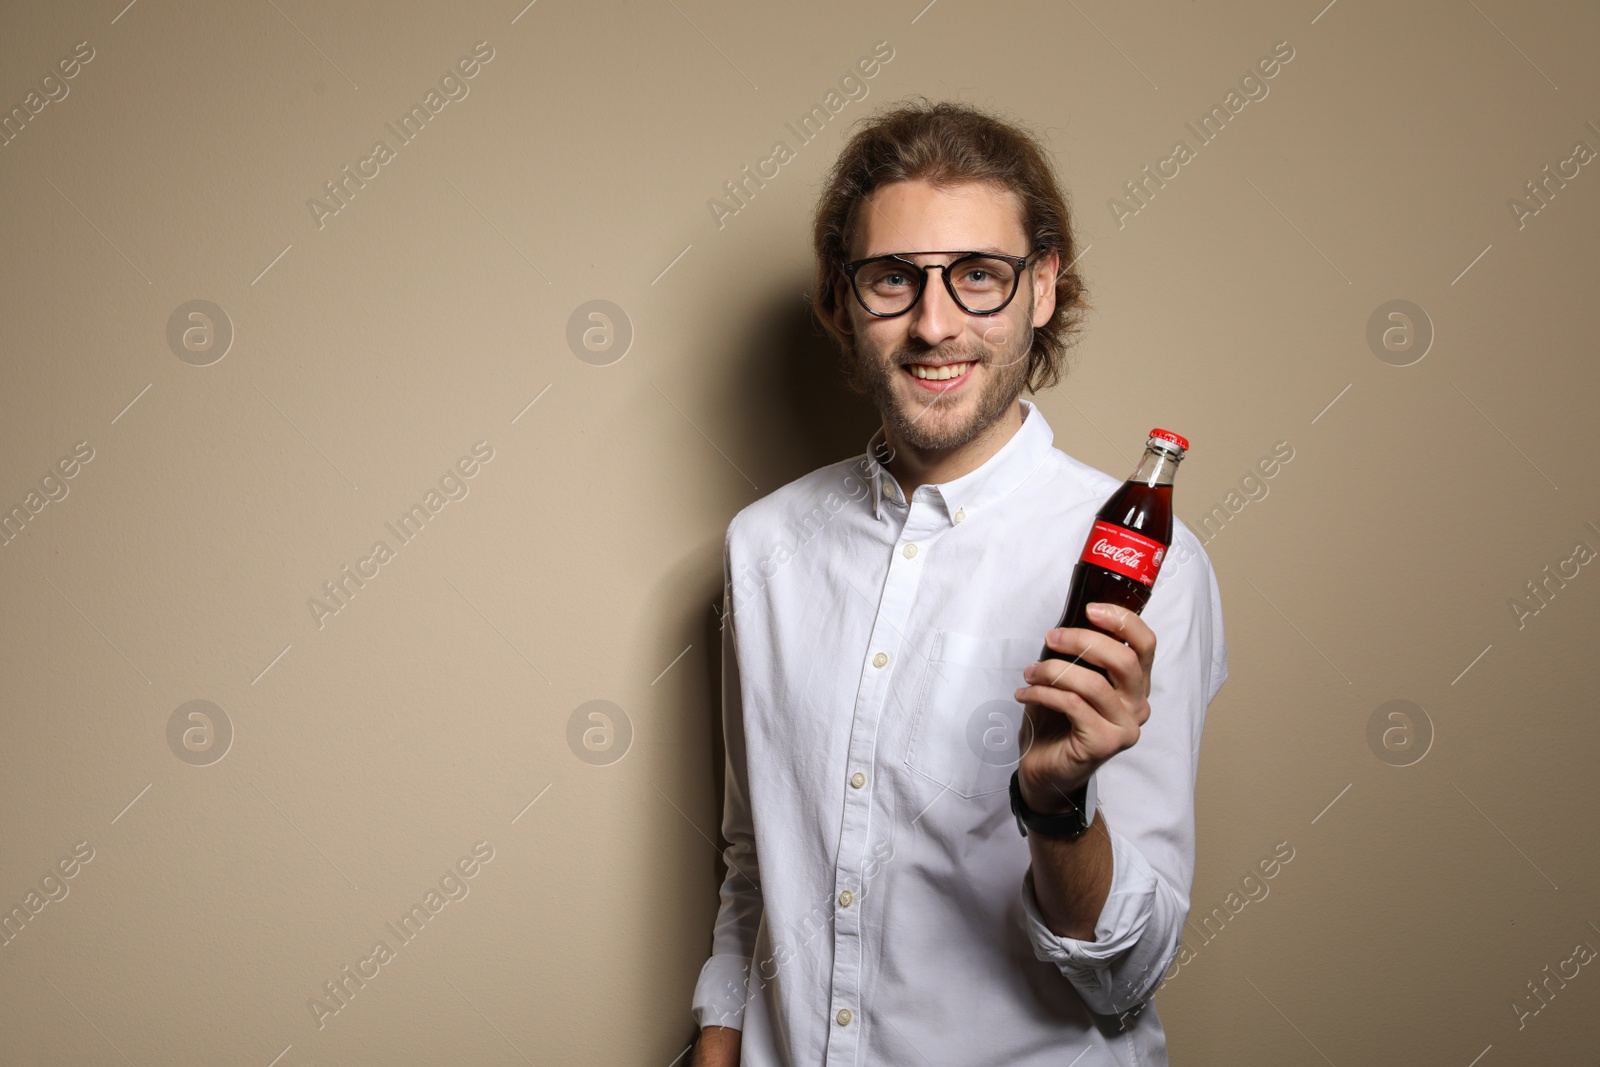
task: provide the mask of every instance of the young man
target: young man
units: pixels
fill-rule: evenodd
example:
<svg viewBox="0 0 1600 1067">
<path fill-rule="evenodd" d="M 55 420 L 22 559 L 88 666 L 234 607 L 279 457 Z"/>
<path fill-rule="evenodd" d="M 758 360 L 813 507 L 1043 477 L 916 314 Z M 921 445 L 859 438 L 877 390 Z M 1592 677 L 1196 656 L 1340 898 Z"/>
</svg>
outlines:
<svg viewBox="0 0 1600 1067">
<path fill-rule="evenodd" d="M 741 510 L 728 526 L 724 559 L 725 875 L 712 947 L 693 996 L 698 1065 L 1066 1065 L 1095 1048 L 1087 1063 L 1166 1064 L 1166 1040 L 1150 997 L 1177 953 L 1194 870 L 1193 792 L 1205 709 L 1228 674 L 1219 595 L 1209 561 L 1190 529 L 1174 521 L 1174 545 L 1142 617 L 1113 606 L 1096 629 L 1054 630 L 1093 515 L 1121 481 L 1057 450 L 1043 413 L 1019 393 L 1055 384 L 1083 303 L 1068 212 L 1045 153 L 1030 135 L 970 107 L 946 103 L 897 106 L 851 137 L 816 212 L 817 312 L 839 342 L 853 388 L 870 396 L 883 417 L 863 456 L 814 471 Z M 1038 657 L 1041 640 L 1108 673 Z M 1022 836 L 1009 785 L 1015 769 L 1025 818 L 1038 828 Z M 1017 728 L 1025 716 L 1034 739 L 1018 760 Z"/>
</svg>

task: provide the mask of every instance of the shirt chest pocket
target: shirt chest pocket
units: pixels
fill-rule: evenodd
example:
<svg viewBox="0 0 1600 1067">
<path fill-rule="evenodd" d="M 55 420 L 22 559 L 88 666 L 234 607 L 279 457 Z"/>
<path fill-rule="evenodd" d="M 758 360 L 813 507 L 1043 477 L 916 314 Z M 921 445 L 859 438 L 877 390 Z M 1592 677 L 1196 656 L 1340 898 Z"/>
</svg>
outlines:
<svg viewBox="0 0 1600 1067">
<path fill-rule="evenodd" d="M 1023 684 L 1022 669 L 1039 658 L 1043 637 L 979 635 L 946 630 L 937 632 L 927 668 L 918 687 L 913 722 L 905 762 L 909 768 L 968 799 L 1006 791 L 1019 759 L 1018 737 L 1025 708 L 1011 696 Z"/>
</svg>

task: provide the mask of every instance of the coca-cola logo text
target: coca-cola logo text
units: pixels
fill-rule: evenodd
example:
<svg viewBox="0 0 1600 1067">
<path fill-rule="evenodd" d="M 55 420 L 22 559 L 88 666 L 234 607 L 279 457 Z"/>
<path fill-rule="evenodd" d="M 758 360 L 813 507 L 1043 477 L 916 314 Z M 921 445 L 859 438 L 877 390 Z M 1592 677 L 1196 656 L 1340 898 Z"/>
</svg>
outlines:
<svg viewBox="0 0 1600 1067">
<path fill-rule="evenodd" d="M 1092 554 L 1098 555 L 1130 567 L 1140 568 L 1144 553 L 1125 545 L 1113 545 L 1102 537 L 1092 545 L 1091 550 Z"/>
</svg>

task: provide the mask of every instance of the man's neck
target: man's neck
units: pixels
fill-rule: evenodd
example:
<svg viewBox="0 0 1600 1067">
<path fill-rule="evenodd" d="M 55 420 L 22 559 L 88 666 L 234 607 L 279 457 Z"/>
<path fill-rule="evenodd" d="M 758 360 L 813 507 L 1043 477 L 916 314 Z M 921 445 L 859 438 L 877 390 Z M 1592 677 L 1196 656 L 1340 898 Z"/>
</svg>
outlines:
<svg viewBox="0 0 1600 1067">
<path fill-rule="evenodd" d="M 901 441 L 893 431 L 885 426 L 885 443 L 891 450 L 892 460 L 886 465 L 909 501 L 917 488 L 924 484 L 941 484 L 958 478 L 980 467 L 1010 440 L 1022 426 L 1024 410 L 1020 400 L 1015 400 L 1003 416 L 970 442 L 957 448 L 946 450 L 920 450 Z"/>
</svg>

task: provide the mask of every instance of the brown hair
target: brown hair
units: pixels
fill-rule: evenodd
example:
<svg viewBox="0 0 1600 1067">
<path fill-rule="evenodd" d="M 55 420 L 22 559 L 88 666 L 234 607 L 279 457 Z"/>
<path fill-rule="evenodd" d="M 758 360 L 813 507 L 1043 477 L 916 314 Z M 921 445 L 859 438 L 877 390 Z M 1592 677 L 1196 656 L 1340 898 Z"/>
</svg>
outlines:
<svg viewBox="0 0 1600 1067">
<path fill-rule="evenodd" d="M 1054 313 L 1046 324 L 1035 329 L 1025 382 L 1030 393 L 1057 384 L 1065 372 L 1065 352 L 1088 306 L 1082 277 L 1072 268 L 1077 256 L 1068 208 L 1045 150 L 1034 136 L 1017 126 L 963 103 L 931 102 L 919 97 L 920 103 L 899 103 L 862 120 L 868 124 L 853 134 L 830 171 L 815 214 L 812 234 L 816 273 L 810 302 L 815 315 L 840 346 L 852 391 L 866 392 L 850 339 L 834 324 L 836 268 L 845 261 L 858 205 L 879 187 L 903 180 L 922 179 L 941 189 L 965 182 L 984 182 L 1013 191 L 1021 202 L 1023 230 L 1029 235 L 1030 251 L 1056 249 L 1060 261 Z"/>
</svg>

